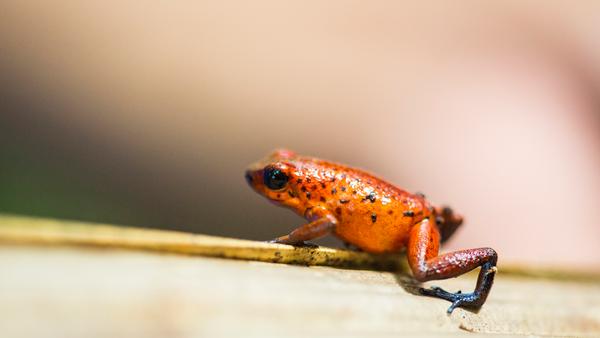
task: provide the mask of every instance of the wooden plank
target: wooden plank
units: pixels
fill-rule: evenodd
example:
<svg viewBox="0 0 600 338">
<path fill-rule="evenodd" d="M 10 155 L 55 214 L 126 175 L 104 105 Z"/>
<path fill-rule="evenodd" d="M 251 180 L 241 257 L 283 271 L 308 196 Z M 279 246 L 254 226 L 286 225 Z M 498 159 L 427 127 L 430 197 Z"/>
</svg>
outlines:
<svg viewBox="0 0 600 338">
<path fill-rule="evenodd" d="M 246 251 L 230 254 L 242 260 L 195 257 L 188 254 L 205 254 L 205 249 L 186 253 L 199 243 L 222 251 L 233 250 L 241 245 L 261 248 L 270 244 L 214 238 L 189 244 L 190 234 L 175 233 L 171 239 L 157 238 L 137 229 L 121 238 L 121 229 L 106 228 L 103 237 L 95 226 L 68 222 L 10 217 L 0 218 L 0 267 L 0 334 L 4 337 L 105 337 L 109 336 L 150 337 L 176 336 L 181 337 L 317 337 L 336 336 L 357 337 L 416 336 L 458 336 L 467 335 L 596 337 L 600 335 L 600 282 L 594 275 L 570 280 L 567 272 L 559 273 L 560 280 L 545 273 L 537 278 L 515 273 L 500 273 L 487 303 L 478 314 L 458 308 L 450 317 L 445 314 L 448 302 L 413 295 L 415 284 L 408 274 L 365 270 L 351 270 L 319 266 L 296 266 L 249 260 L 255 257 L 268 261 L 274 251 Z M 472 290 L 476 277 L 474 273 L 459 278 L 432 283 L 452 290 Z M 308 255 L 316 249 L 291 249 L 283 246 L 285 250 L 297 250 Z M 332 260 L 302 259 L 303 263 L 328 262 Z M 187 238 L 187 247 L 180 243 L 179 234 Z M 161 254 L 171 252 L 185 255 Z M 59 237 L 56 227 L 62 229 Z"/>
<path fill-rule="evenodd" d="M 172 231 L 144 229 L 111 225 L 7 215 L 0 215 L 0 243 L 95 246 L 139 250 L 143 250 L 238 259 L 302 265 L 322 265 L 347 268 L 356 268 L 389 271 L 406 271 L 407 267 L 403 255 L 397 254 L 376 255 L 360 252 L 322 247 L 295 247 L 286 245 L 203 235 Z"/>
</svg>

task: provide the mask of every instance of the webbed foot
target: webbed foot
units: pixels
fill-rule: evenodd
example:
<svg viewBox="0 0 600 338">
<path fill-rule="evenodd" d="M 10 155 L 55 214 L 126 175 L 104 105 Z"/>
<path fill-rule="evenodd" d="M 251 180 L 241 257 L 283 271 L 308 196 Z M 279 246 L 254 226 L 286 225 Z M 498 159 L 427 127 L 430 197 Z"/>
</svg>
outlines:
<svg viewBox="0 0 600 338">
<path fill-rule="evenodd" d="M 422 288 L 418 291 L 423 295 L 443 299 L 451 302 L 453 304 L 448 308 L 447 313 L 451 314 L 456 307 L 470 308 L 479 309 L 485 302 L 490 290 L 495 274 L 497 270 L 495 266 L 490 263 L 485 263 L 482 267 L 478 282 L 478 285 L 475 291 L 471 293 L 462 293 L 460 290 L 455 293 L 449 292 L 439 287 L 432 287 L 429 289 Z"/>
<path fill-rule="evenodd" d="M 455 293 L 452 293 L 438 287 L 433 287 L 429 289 L 422 288 L 418 291 L 423 295 L 439 298 L 452 302 L 452 305 L 448 308 L 447 313 L 451 314 L 456 307 L 475 308 L 479 308 L 485 300 L 480 293 L 476 291 L 471 293 L 465 293 L 463 294 L 460 290 Z"/>
</svg>

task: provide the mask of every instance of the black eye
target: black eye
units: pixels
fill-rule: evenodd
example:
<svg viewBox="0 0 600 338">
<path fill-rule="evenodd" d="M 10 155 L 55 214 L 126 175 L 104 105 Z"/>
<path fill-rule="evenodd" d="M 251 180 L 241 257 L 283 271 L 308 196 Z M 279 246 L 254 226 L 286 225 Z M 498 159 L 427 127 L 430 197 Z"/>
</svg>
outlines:
<svg viewBox="0 0 600 338">
<path fill-rule="evenodd" d="M 264 173 L 264 182 L 267 187 L 272 190 L 278 190 L 284 188 L 288 181 L 288 176 L 280 170 L 275 168 L 265 168 Z"/>
</svg>

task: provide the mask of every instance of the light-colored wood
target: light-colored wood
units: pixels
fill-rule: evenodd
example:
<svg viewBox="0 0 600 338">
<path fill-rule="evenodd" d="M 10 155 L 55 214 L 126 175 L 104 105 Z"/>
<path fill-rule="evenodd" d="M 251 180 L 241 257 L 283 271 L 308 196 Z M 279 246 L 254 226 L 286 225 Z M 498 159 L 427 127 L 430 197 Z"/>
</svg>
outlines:
<svg viewBox="0 0 600 338">
<path fill-rule="evenodd" d="M 153 251 L 227 258 L 302 265 L 321 265 L 350 268 L 358 268 L 391 271 L 406 271 L 407 267 L 405 261 L 400 254 L 373 255 L 368 253 L 322 247 L 295 247 L 287 245 L 187 233 L 182 232 L 125 227 L 103 224 L 94 224 L 81 222 L 7 215 L 0 215 L 0 243 L 94 246 Z"/>
<path fill-rule="evenodd" d="M 14 217 L 0 218 L 0 272 L 0 337 L 319 337 L 476 336 L 490 334 L 498 336 L 571 336 L 600 337 L 600 285 L 594 276 L 569 280 L 564 272 L 559 281 L 547 274 L 534 278 L 514 273 L 500 273 L 487 303 L 478 314 L 458 309 L 449 317 L 445 312 L 449 302 L 413 295 L 415 285 L 408 274 L 362 270 L 351 270 L 319 266 L 297 266 L 248 260 L 258 254 L 232 254 L 237 260 L 191 256 L 205 251 L 187 252 L 192 245 L 184 250 L 177 240 L 158 239 L 159 245 L 151 247 L 149 239 L 136 238 L 146 230 L 134 229 L 127 236 L 112 227 L 106 228 L 107 236 L 98 242 L 99 227 L 84 224 Z M 459 278 L 431 283 L 452 290 L 472 290 L 477 274 L 468 274 Z M 231 243 L 253 247 L 272 246 L 268 244 L 208 237 L 207 242 L 221 251 L 237 250 Z M 308 255 L 315 250 L 300 249 L 301 255 Z M 173 233 L 174 237 L 183 236 L 189 238 L 190 234 Z M 64 232 L 70 232 L 72 237 L 66 242 Z M 262 252 L 258 259 L 272 257 Z M 159 253 L 182 253 L 186 255 Z"/>
</svg>

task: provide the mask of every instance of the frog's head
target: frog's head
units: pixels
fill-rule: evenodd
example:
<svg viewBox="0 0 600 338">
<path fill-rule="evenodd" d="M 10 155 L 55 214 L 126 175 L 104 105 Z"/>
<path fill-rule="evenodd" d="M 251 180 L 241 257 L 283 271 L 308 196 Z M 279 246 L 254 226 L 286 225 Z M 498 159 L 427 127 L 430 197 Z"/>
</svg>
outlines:
<svg viewBox="0 0 600 338">
<path fill-rule="evenodd" d="M 292 160 L 297 156 L 294 152 L 283 149 L 274 152 L 264 159 L 249 166 L 245 173 L 246 182 L 257 192 L 276 204 L 282 204 L 292 206 L 298 203 L 298 199 L 293 186 L 296 173 L 296 167 Z"/>
</svg>

